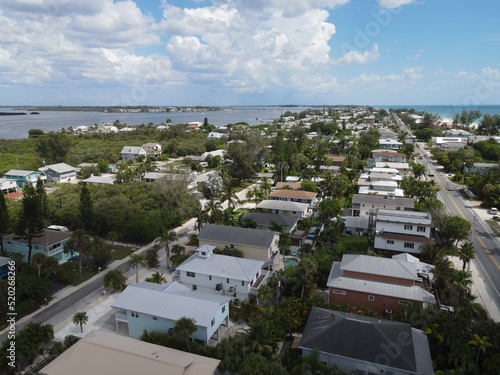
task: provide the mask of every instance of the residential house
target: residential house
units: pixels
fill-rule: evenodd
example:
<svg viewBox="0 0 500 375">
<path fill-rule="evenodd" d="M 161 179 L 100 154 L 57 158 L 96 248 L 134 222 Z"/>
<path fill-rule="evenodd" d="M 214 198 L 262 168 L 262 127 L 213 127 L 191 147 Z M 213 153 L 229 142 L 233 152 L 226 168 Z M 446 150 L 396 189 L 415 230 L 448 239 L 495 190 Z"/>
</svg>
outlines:
<svg viewBox="0 0 500 375">
<path fill-rule="evenodd" d="M 243 215 L 242 219 L 248 219 L 253 220 L 256 224 L 258 229 L 264 229 L 269 230 L 273 224 L 273 222 L 283 227 L 283 230 L 290 233 L 294 232 L 300 219 L 299 217 L 283 214 L 278 214 L 262 212 L 249 212 Z"/>
<path fill-rule="evenodd" d="M 121 325 L 125 325 L 128 329 L 128 336 L 135 338 L 139 338 L 145 330 L 149 332 L 157 331 L 167 333 L 172 330 L 178 319 L 185 317 L 193 319 L 196 325 L 196 329 L 191 338 L 206 345 L 212 337 L 219 339 L 219 329 L 221 324 L 229 325 L 229 297 L 197 292 L 177 282 L 166 284 L 158 284 L 146 282 L 141 282 L 129 286 L 122 292 L 111 306 L 115 311 L 115 320 L 117 333 L 121 331 Z"/>
<path fill-rule="evenodd" d="M 71 252 L 65 253 L 63 248 L 70 238 L 72 234 L 71 232 L 62 232 L 57 230 L 45 229 L 39 237 L 34 237 L 32 241 L 32 255 L 39 253 L 56 258 L 60 264 L 64 263 L 69 260 L 72 256 Z M 2 244 L 5 253 L 19 253 L 24 255 L 25 262 L 28 258 L 29 250 L 28 241 L 15 234 L 10 234 L 3 237 Z"/>
<path fill-rule="evenodd" d="M 116 179 L 114 176 L 92 176 L 88 178 L 81 181 L 89 184 L 100 185 L 109 185 L 114 184 L 114 183 Z"/>
<path fill-rule="evenodd" d="M 300 181 L 296 182 L 289 182 L 283 181 L 285 182 L 277 182 L 275 188 L 274 186 L 273 190 L 279 190 L 283 189 L 288 190 L 301 190 L 301 183 Z"/>
<path fill-rule="evenodd" d="M 308 217 L 312 214 L 308 203 L 302 203 L 286 201 L 274 200 L 264 200 L 256 205 L 256 208 L 260 210 L 268 210 L 273 213 L 280 214 L 284 214 L 293 216 L 301 218 L 304 217 Z"/>
<path fill-rule="evenodd" d="M 387 209 L 378 209 L 370 212 L 370 227 L 369 232 L 374 241 L 374 248 L 397 252 L 420 253 L 422 245 L 429 244 L 434 245 L 434 226 L 430 213 L 424 212 L 406 211 Z"/>
<path fill-rule="evenodd" d="M 373 167 L 376 163 L 380 162 L 389 163 L 407 163 L 407 158 L 406 154 L 397 152 L 390 152 L 391 150 L 381 150 L 377 151 L 372 151 L 372 158 L 369 158 L 367 165 L 369 167 Z"/>
<path fill-rule="evenodd" d="M 0 279 L 4 279 L 8 277 L 9 271 L 10 263 L 14 264 L 11 258 L 7 257 L 0 256 Z"/>
<path fill-rule="evenodd" d="M 382 208 L 397 210 L 410 211 L 414 208 L 414 198 L 395 197 L 394 195 L 378 195 L 354 194 L 352 198 L 352 208 L 346 213 L 345 232 L 348 234 L 367 235 L 368 233 L 370 212 Z"/>
<path fill-rule="evenodd" d="M 437 303 L 435 296 L 427 290 L 432 288 L 429 282 L 418 274 L 416 263 L 408 262 L 402 260 L 355 254 L 344 254 L 341 261 L 333 263 L 327 283 L 329 290 L 329 304 L 347 304 L 353 306 L 360 306 L 375 311 L 376 313 L 390 315 L 403 311 L 408 301 L 412 301 L 416 306 L 428 307 Z"/>
<path fill-rule="evenodd" d="M 469 138 L 457 137 L 432 137 L 433 143 L 441 150 L 447 152 L 457 151 L 463 149 L 467 144 Z"/>
<path fill-rule="evenodd" d="M 14 193 L 18 192 L 17 193 L 21 192 L 21 188 L 18 186 L 17 181 L 13 179 L 1 178 L 0 179 L 0 189 L 1 193 L 5 194 Z"/>
<path fill-rule="evenodd" d="M 386 168 L 393 169 L 397 170 L 401 176 L 403 176 L 407 175 L 410 168 L 409 163 L 403 162 L 402 163 L 396 162 L 376 162 L 374 167 L 382 169 Z"/>
<path fill-rule="evenodd" d="M 27 184 L 36 185 L 38 179 L 44 180 L 47 178 L 41 175 L 39 171 L 15 170 L 10 170 L 3 175 L 4 179 L 11 180 L 15 180 L 18 187 L 23 188 Z"/>
<path fill-rule="evenodd" d="M 189 258 L 176 268 L 174 275 L 174 279 L 189 288 L 201 292 L 230 297 L 232 301 L 256 300 L 258 289 L 267 282 L 268 277 L 271 275 L 271 271 L 262 269 L 267 265 L 265 261 L 249 259 L 217 254 L 212 253 L 216 246 L 204 245 L 197 248 L 196 250 Z"/>
<path fill-rule="evenodd" d="M 326 155 L 326 160 L 333 166 L 335 166 L 340 167 L 345 166 L 346 158 L 344 155 L 334 155 L 328 154 L 330 155 Z"/>
<path fill-rule="evenodd" d="M 198 238 L 200 246 L 209 245 L 222 249 L 227 248 L 240 250 L 243 254 L 243 258 L 265 261 L 272 260 L 276 262 L 278 258 L 278 246 L 279 234 L 266 230 L 225 226 L 210 224 L 206 224 L 201 229 Z"/>
<path fill-rule="evenodd" d="M 52 164 L 38 169 L 42 174 L 42 175 L 47 177 L 47 181 L 58 183 L 68 182 L 76 180 L 78 168 L 69 165 L 65 163 L 58 163 L 56 164 Z"/>
<path fill-rule="evenodd" d="M 147 157 L 147 152 L 145 151 L 143 147 L 128 146 L 124 146 L 121 151 L 120 154 L 122 161 L 128 161 L 130 160 L 136 162 L 142 159 Z"/>
<path fill-rule="evenodd" d="M 162 148 L 161 144 L 157 143 L 147 143 L 143 145 L 142 146 L 142 147 L 148 156 L 154 158 L 154 159 L 158 158 L 161 154 L 162 152 Z"/>
<path fill-rule="evenodd" d="M 381 137 L 381 138 L 388 139 L 386 138 L 396 140 L 398 139 L 398 134 L 391 130 L 387 129 L 379 129 L 379 133 Z"/>
<path fill-rule="evenodd" d="M 291 202 L 306 203 L 312 206 L 316 204 L 317 200 L 317 192 L 312 192 L 300 190 L 275 190 L 268 195 L 268 198 L 272 200 L 286 201 Z"/>
<path fill-rule="evenodd" d="M 215 375 L 219 364 L 220 360 L 202 356 L 150 343 L 104 331 L 93 330 L 66 350 L 38 372 L 42 375 L 67 375 L 108 374 L 135 375 L 139 374 L 158 375 L 172 374 L 181 375 Z"/>
<path fill-rule="evenodd" d="M 471 174 L 486 174 L 493 168 L 500 168 L 500 165 L 497 163 L 474 163 L 472 167 L 464 166 L 464 173 Z"/>
<path fill-rule="evenodd" d="M 197 189 L 196 174 L 191 172 L 187 173 L 181 171 L 178 173 L 150 172 L 145 173 L 143 177 L 143 182 L 150 183 L 157 182 L 162 180 L 173 181 L 181 180 L 186 182 L 188 191 L 193 191 Z"/>
<path fill-rule="evenodd" d="M 370 183 L 370 185 L 366 186 L 360 186 L 358 192 L 359 194 L 374 195 L 383 195 L 399 197 L 404 197 L 404 191 L 398 187 L 400 183 L 397 181 L 375 181 Z"/>
<path fill-rule="evenodd" d="M 393 139 L 388 138 L 384 138 L 379 140 L 379 147 L 382 149 L 389 149 L 398 150 L 402 147 L 403 143 Z"/>
<path fill-rule="evenodd" d="M 388 375 L 433 375 L 434 373 L 427 335 L 423 331 L 413 328 L 410 324 L 322 308 L 313 307 L 311 311 L 299 344 L 303 357 L 309 355 L 315 350 L 319 350 L 319 360 L 329 366 L 335 365 L 344 374 L 369 375 L 383 374 Z"/>
</svg>

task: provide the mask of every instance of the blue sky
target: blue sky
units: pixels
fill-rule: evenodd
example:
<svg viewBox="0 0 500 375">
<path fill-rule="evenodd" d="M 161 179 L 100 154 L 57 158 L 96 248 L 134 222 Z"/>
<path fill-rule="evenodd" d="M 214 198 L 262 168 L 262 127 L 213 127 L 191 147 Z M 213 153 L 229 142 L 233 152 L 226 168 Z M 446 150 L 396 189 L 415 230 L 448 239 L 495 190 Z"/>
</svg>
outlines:
<svg viewBox="0 0 500 375">
<path fill-rule="evenodd" d="M 99 0 L 0 0 L 0 105 L 219 105 L 340 104 L 404 105 L 448 104 L 455 105 L 500 104 L 500 0 L 147 0 L 125 1 Z"/>
</svg>

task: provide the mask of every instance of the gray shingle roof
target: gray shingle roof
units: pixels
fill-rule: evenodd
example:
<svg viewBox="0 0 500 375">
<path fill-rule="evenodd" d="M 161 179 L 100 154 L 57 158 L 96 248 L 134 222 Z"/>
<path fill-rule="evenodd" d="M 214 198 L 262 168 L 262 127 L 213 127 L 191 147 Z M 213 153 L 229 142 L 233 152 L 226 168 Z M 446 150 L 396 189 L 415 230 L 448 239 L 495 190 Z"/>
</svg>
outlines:
<svg viewBox="0 0 500 375">
<path fill-rule="evenodd" d="M 211 241 L 229 244 L 248 246 L 266 248 L 266 249 L 270 248 L 275 237 L 275 232 L 272 232 L 265 230 L 244 228 L 225 226 L 210 224 L 205 224 L 202 228 L 198 237 L 200 243 L 204 241 Z"/>
<path fill-rule="evenodd" d="M 299 219 L 300 218 L 288 215 L 283 215 L 271 213 L 259 212 L 249 212 L 244 215 L 242 219 L 251 218 L 256 222 L 258 226 L 262 226 L 271 227 L 271 221 L 273 221 L 280 225 L 282 225 L 286 228 L 290 228 L 294 227 Z"/>
<path fill-rule="evenodd" d="M 429 375 L 433 374 L 430 352 L 427 342 L 422 340 L 422 332 L 414 329 L 408 324 L 320 308 L 313 307 L 309 316 L 299 347 L 310 349 L 318 348 L 320 352 L 333 354 L 338 356 L 381 365 L 380 356 L 384 347 L 392 348 L 395 343 L 401 342 L 401 337 L 405 337 L 407 345 L 398 345 L 398 352 L 391 351 L 391 356 L 386 368 L 398 369 L 423 375 Z"/>
<path fill-rule="evenodd" d="M 414 208 L 414 198 L 405 198 L 399 197 L 387 198 L 386 196 L 374 195 L 358 194 L 354 194 L 352 199 L 352 203 L 378 204 L 384 204 L 405 207 Z"/>
</svg>

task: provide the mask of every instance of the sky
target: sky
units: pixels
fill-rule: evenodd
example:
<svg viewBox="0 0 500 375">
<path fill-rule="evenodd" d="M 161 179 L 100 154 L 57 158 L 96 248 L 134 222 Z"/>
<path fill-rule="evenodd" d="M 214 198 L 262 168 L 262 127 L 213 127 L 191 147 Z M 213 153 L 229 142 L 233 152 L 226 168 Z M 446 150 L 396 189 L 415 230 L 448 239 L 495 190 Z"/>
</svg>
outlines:
<svg viewBox="0 0 500 375">
<path fill-rule="evenodd" d="M 500 104 L 500 1 L 496 0 L 129 0 L 0 0 L 0 105 L 83 105 L 152 106 L 319 105 L 354 104 L 381 105 L 461 105 Z"/>
</svg>

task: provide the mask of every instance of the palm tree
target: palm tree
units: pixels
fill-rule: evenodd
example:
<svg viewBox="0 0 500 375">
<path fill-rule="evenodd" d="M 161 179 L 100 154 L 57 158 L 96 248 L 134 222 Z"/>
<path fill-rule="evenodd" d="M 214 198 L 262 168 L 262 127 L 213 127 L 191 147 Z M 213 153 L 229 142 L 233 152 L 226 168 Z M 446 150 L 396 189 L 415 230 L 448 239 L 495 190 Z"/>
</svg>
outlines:
<svg viewBox="0 0 500 375">
<path fill-rule="evenodd" d="M 240 202 L 240 201 L 236 195 L 236 193 L 231 183 L 231 181 L 229 181 L 223 185 L 223 190 L 220 197 L 220 202 L 223 203 L 227 201 L 228 205 L 228 209 L 232 208 L 234 209 Z"/>
<path fill-rule="evenodd" d="M 41 273 L 41 268 L 44 264 L 47 257 L 45 254 L 41 253 L 35 253 L 32 257 L 32 264 L 38 267 L 38 277 L 40 277 Z"/>
<path fill-rule="evenodd" d="M 166 265 L 167 269 L 169 267 L 170 255 L 170 248 L 169 244 L 174 241 L 178 240 L 178 238 L 175 232 L 171 231 L 165 230 L 160 237 L 160 243 L 164 242 L 165 243 L 166 257 Z"/>
<path fill-rule="evenodd" d="M 146 278 L 146 281 L 153 283 L 160 284 L 164 283 L 167 281 L 163 273 L 159 273 L 157 270 L 156 272 L 152 274 L 149 278 Z"/>
<path fill-rule="evenodd" d="M 474 339 L 469 341 L 468 344 L 475 347 L 477 352 L 476 359 L 476 366 L 478 365 L 479 357 L 479 356 L 482 351 L 485 355 L 486 353 L 486 349 L 489 347 L 493 347 L 493 345 L 489 341 L 489 337 L 487 336 L 482 336 L 482 337 L 477 334 L 473 333 Z"/>
<path fill-rule="evenodd" d="M 143 266 L 145 265 L 145 261 L 143 256 L 136 254 L 131 254 L 130 257 L 128 264 L 132 267 L 136 269 L 136 283 L 138 283 L 138 276 L 139 266 Z"/>
<path fill-rule="evenodd" d="M 89 251 L 90 245 L 90 239 L 84 230 L 80 229 L 76 229 L 72 234 L 69 240 L 66 245 L 71 252 L 74 250 L 79 253 L 79 270 L 80 280 L 82 277 L 82 256 Z"/>
<path fill-rule="evenodd" d="M 74 324 L 78 326 L 79 324 L 81 331 L 82 334 L 83 332 L 83 325 L 87 323 L 88 321 L 88 316 L 86 312 L 85 311 L 81 311 L 74 314 L 72 320 Z"/>
<path fill-rule="evenodd" d="M 114 231 L 110 231 L 107 236 L 107 239 L 111 241 L 111 246 L 113 250 L 114 242 L 115 241 L 116 241 L 118 237 L 118 234 Z"/>
<path fill-rule="evenodd" d="M 465 271 L 466 265 L 470 263 L 470 261 L 474 259 L 475 257 L 475 250 L 474 246 L 472 242 L 466 241 L 467 242 L 463 243 L 459 250 L 459 257 L 462 262 L 463 262 L 463 266 L 462 270 Z"/>
<path fill-rule="evenodd" d="M 260 184 L 260 188 L 262 192 L 262 199 L 267 198 L 271 191 L 271 186 L 267 178 L 265 177 L 263 177 Z"/>
<path fill-rule="evenodd" d="M 196 323 L 194 319 L 189 318 L 185 317 L 182 317 L 176 321 L 173 330 L 173 334 L 180 339 L 185 341 L 189 352 L 190 352 L 190 347 L 189 342 L 192 335 L 196 330 Z"/>
<path fill-rule="evenodd" d="M 120 270 L 113 269 L 106 273 L 103 280 L 104 286 L 109 289 L 113 291 L 116 290 L 122 290 L 125 288 L 127 279 L 126 278 Z"/>
<path fill-rule="evenodd" d="M 216 224 L 220 219 L 222 217 L 221 202 L 217 200 L 216 201 L 214 197 L 211 197 L 209 201 L 205 204 L 204 211 L 206 214 L 208 223 L 212 224 Z"/>
</svg>

